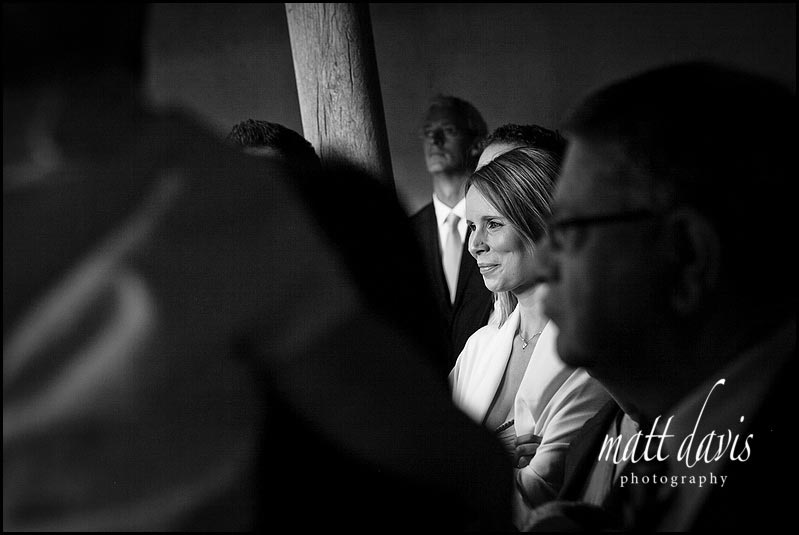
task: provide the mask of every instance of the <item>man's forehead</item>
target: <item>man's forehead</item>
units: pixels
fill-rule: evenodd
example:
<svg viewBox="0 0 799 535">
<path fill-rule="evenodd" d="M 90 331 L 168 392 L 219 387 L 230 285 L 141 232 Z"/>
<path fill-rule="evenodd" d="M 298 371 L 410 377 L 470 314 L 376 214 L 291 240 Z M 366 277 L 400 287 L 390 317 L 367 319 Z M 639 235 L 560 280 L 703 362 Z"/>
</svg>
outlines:
<svg viewBox="0 0 799 535">
<path fill-rule="evenodd" d="M 463 126 L 467 122 L 465 118 L 458 115 L 455 110 L 450 107 L 442 106 L 436 106 L 429 109 L 425 117 L 424 124 L 427 125 L 444 125 L 449 124 L 455 126 Z"/>
<path fill-rule="evenodd" d="M 278 149 L 272 147 L 264 146 L 260 146 L 258 147 L 247 147 L 243 148 L 243 152 L 250 155 L 255 156 L 283 160 L 286 158 Z"/>
<path fill-rule="evenodd" d="M 557 211 L 575 211 L 591 213 L 624 208 L 633 203 L 640 204 L 642 193 L 650 191 L 646 181 L 631 179 L 629 163 L 620 145 L 610 142 L 590 142 L 585 140 L 575 139 L 570 141 L 554 194 L 553 208 Z"/>
</svg>

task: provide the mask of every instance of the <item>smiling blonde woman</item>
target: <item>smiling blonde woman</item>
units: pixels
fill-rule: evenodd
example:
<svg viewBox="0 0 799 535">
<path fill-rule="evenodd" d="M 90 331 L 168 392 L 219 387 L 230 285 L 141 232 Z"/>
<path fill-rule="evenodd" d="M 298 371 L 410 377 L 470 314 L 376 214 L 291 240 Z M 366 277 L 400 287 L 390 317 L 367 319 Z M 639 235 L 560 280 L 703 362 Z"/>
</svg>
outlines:
<svg viewBox="0 0 799 535">
<path fill-rule="evenodd" d="M 570 441 L 579 430 L 609 399 L 605 389 L 583 370 L 567 366 L 558 357 L 555 346 L 558 330 L 542 313 L 541 299 L 547 288 L 540 284 L 536 266 L 536 243 L 545 236 L 553 183 L 559 168 L 559 155 L 543 150 L 526 147 L 512 150 L 498 157 L 473 174 L 467 187 L 466 216 L 470 230 L 469 251 L 476 261 L 486 287 L 494 293 L 497 303 L 498 321 L 481 328 L 470 337 L 449 377 L 455 403 L 474 420 L 495 431 L 516 463 L 514 523 L 521 527 L 533 507 L 555 498 L 563 482 L 563 465 Z"/>
</svg>

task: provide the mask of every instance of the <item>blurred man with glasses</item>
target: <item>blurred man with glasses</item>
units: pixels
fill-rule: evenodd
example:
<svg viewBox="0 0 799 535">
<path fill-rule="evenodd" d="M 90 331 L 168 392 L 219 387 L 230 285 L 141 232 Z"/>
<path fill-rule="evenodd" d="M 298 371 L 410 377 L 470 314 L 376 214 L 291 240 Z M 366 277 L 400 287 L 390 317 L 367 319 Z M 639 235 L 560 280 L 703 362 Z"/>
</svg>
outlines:
<svg viewBox="0 0 799 535">
<path fill-rule="evenodd" d="M 555 196 L 549 237 L 538 251 L 543 277 L 550 286 L 544 310 L 559 327 L 558 354 L 570 365 L 583 367 L 606 387 L 615 400 L 586 424 L 567 460 L 566 479 L 559 500 L 539 509 L 538 529 L 606 528 L 680 530 L 709 528 L 768 529 L 788 520 L 788 494 L 777 491 L 780 474 L 795 469 L 795 454 L 791 451 L 788 389 L 793 378 L 796 345 L 795 256 L 789 259 L 787 231 L 795 226 L 795 197 L 789 193 L 796 178 L 796 132 L 795 95 L 770 80 L 712 64 L 692 63 L 661 68 L 609 86 L 589 96 L 573 111 L 565 125 L 569 145 Z M 602 452 L 608 441 L 621 437 L 620 445 L 636 455 L 616 462 Z M 698 485 L 699 477 L 716 476 L 717 484 Z"/>
</svg>

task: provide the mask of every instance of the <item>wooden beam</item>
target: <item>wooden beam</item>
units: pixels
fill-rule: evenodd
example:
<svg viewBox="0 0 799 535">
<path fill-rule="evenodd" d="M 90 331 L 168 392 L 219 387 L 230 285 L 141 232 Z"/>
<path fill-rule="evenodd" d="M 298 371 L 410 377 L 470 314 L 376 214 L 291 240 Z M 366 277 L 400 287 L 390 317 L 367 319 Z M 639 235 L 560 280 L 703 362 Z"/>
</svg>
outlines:
<svg viewBox="0 0 799 535">
<path fill-rule="evenodd" d="M 326 168 L 354 167 L 378 179 L 394 191 L 394 184 L 380 88 L 368 4 L 342 3 L 285 3 L 304 135 L 313 144 Z"/>
</svg>

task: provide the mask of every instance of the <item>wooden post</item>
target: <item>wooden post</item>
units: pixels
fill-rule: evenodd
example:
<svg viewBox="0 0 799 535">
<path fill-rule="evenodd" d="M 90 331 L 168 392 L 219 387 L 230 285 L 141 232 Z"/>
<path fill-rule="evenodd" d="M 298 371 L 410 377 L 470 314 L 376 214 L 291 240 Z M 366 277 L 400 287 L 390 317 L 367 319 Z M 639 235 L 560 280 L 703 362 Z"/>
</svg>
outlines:
<svg viewBox="0 0 799 535">
<path fill-rule="evenodd" d="M 317 150 L 325 168 L 353 167 L 378 179 L 394 191 L 394 184 L 380 88 L 368 4 L 342 3 L 285 3 L 304 134 Z"/>
</svg>

